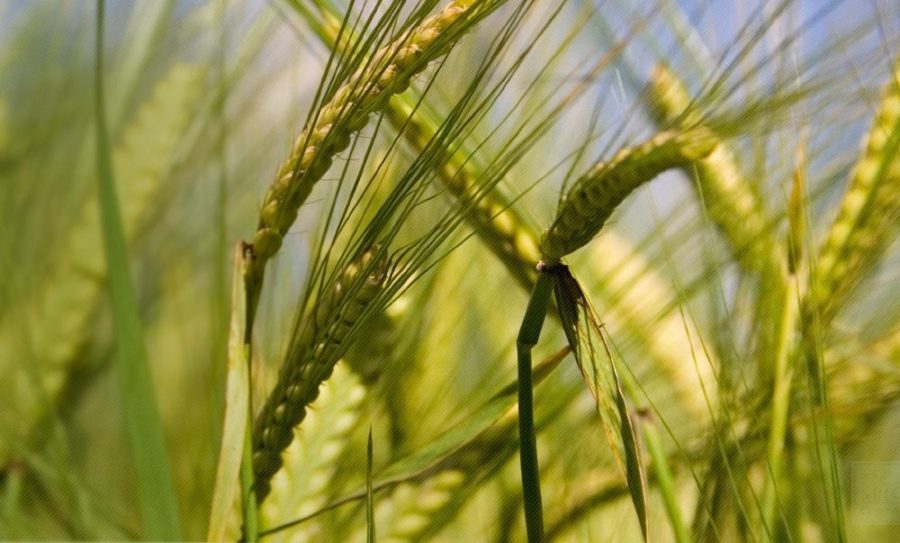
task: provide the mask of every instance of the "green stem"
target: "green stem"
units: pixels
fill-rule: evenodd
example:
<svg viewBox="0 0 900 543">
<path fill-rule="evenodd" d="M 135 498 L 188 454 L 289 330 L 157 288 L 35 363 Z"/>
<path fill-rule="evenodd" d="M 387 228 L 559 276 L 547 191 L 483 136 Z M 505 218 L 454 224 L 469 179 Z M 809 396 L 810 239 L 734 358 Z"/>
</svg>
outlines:
<svg viewBox="0 0 900 543">
<path fill-rule="evenodd" d="M 789 352 L 791 332 L 794 328 L 796 319 L 795 304 L 793 299 L 795 282 L 789 280 L 782 302 L 782 311 L 776 346 L 775 367 L 775 379 L 773 391 L 771 428 L 768 445 L 769 479 L 767 479 L 763 497 L 764 510 L 762 532 L 772 530 L 776 508 L 778 484 L 781 478 L 785 441 L 788 423 L 792 370 L 789 366 Z"/>
<path fill-rule="evenodd" d="M 526 310 L 517 340 L 518 368 L 518 394 L 520 459 L 526 527 L 529 543 L 540 543 L 543 539 L 543 526 L 542 507 L 533 413 L 532 364 L 531 350 L 537 344 L 546 315 L 553 284 L 552 276 L 542 272 L 538 277 Z"/>
<path fill-rule="evenodd" d="M 679 543 L 686 543 L 692 541 L 683 519 L 679 504 L 673 475 L 668 463 L 665 451 L 662 445 L 658 429 L 649 415 L 643 418 L 642 424 L 644 441 L 652 463 L 656 477 L 656 481 L 668 516 L 672 527 L 675 539 Z"/>
<path fill-rule="evenodd" d="M 241 501 L 242 507 L 244 536 L 243 540 L 249 543 L 256 543 L 259 539 L 259 529 L 258 506 L 254 480 L 252 440 L 253 431 L 252 386 L 252 379 L 248 383 L 247 421 L 244 436 L 240 470 Z M 248 368 L 248 379 L 251 379 L 250 367 L 251 355 L 251 345 L 248 340 L 244 346 Z"/>
<path fill-rule="evenodd" d="M 159 413 L 134 286 L 131 277 L 128 249 L 118 199 L 109 136 L 104 88 L 104 26 L 105 4 L 103 0 L 97 0 L 97 15 L 95 65 L 95 100 L 98 189 L 104 252 L 108 274 L 109 299 L 115 330 L 116 356 L 121 382 L 123 414 L 137 478 L 139 504 L 144 537 L 156 540 L 183 540 L 177 498 L 165 438 L 163 424 Z"/>
</svg>

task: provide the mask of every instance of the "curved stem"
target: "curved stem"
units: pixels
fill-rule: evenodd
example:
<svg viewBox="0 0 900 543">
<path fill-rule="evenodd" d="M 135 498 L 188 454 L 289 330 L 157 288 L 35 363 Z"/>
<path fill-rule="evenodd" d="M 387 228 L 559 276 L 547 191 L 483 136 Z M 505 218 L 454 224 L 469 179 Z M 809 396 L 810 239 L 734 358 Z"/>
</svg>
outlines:
<svg viewBox="0 0 900 543">
<path fill-rule="evenodd" d="M 517 340 L 518 368 L 518 392 L 520 459 L 523 493 L 523 499 L 528 543 L 537 543 L 543 541 L 543 528 L 542 505 L 539 477 L 539 469 L 534 428 L 533 406 L 532 363 L 531 350 L 537 343 L 547 312 L 552 287 L 553 277 L 542 272 L 538 277 L 526 310 Z"/>
</svg>

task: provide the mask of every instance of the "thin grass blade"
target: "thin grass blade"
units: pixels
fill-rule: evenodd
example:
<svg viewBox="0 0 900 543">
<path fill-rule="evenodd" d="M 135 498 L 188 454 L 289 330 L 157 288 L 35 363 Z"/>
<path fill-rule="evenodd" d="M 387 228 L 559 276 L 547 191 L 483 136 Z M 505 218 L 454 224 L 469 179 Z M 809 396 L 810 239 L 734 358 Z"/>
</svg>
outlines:
<svg viewBox="0 0 900 543">
<path fill-rule="evenodd" d="M 131 280 L 127 246 L 117 199 L 106 115 L 103 63 L 104 0 L 97 0 L 95 78 L 96 91 L 95 98 L 97 133 L 97 163 L 104 250 L 109 276 L 110 300 L 115 323 L 117 357 L 122 384 L 122 399 L 126 425 L 138 479 L 139 499 L 145 537 L 161 540 L 181 539 L 181 525 L 161 419 L 158 411 L 134 289 Z"/>
<path fill-rule="evenodd" d="M 375 526 L 374 509 L 373 486 L 373 440 L 371 426 L 368 433 L 367 448 L 367 468 L 366 466 L 367 482 L 367 543 L 375 543 Z"/>
<path fill-rule="evenodd" d="M 242 246 L 235 250 L 231 316 L 228 349 L 227 373 L 224 421 L 221 446 L 207 536 L 207 541 L 220 541 L 224 540 L 232 505 L 237 491 L 244 439 L 248 421 L 250 388 L 249 373 L 247 353 L 243 339 L 246 320 L 246 314 L 244 286 L 244 263 Z"/>
</svg>

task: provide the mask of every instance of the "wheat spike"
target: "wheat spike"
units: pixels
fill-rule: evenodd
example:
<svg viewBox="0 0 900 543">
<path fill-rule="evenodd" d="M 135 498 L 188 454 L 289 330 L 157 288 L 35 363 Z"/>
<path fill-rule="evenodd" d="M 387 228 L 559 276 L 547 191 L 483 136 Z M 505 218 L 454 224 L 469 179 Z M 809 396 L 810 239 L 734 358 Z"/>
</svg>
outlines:
<svg viewBox="0 0 900 543">
<path fill-rule="evenodd" d="M 340 276 L 324 296 L 317 301 L 297 344 L 293 346 L 281 368 L 277 382 L 256 420 L 253 437 L 253 462 L 257 495 L 261 501 L 269 492 L 271 478 L 282 465 L 281 453 L 292 441 L 294 428 L 304 419 L 308 405 L 317 398 L 320 386 L 331 374 L 335 365 L 346 349 L 348 333 L 364 315 L 384 286 L 389 266 L 387 258 L 382 255 L 377 245 L 363 252 L 345 267 Z"/>
<path fill-rule="evenodd" d="M 688 131 L 673 131 L 661 132 L 643 144 L 620 151 L 611 161 L 599 163 L 574 183 L 561 205 L 555 220 L 542 237 L 540 244 L 541 254 L 545 263 L 551 264 L 585 245 L 597 234 L 619 204 L 636 189 L 668 169 L 676 168 L 705 157 L 714 149 L 717 140 L 710 131 L 701 128 Z"/>
<path fill-rule="evenodd" d="M 724 142 L 718 140 L 709 155 L 691 164 L 686 173 L 695 182 L 691 184 L 705 206 L 710 219 L 727 242 L 736 260 L 747 270 L 768 273 L 778 269 L 772 249 L 778 246 L 769 228 L 759 200 L 740 170 L 733 155 Z M 702 125 L 701 113 L 691 107 L 691 99 L 682 81 L 664 65 L 658 65 L 653 73 L 647 98 L 648 108 L 653 119 L 660 127 L 677 126 L 687 129 Z"/>
<path fill-rule="evenodd" d="M 825 325 L 831 320 L 856 284 L 878 261 L 897 230 L 897 222 L 900 217 L 900 159 L 897 154 L 900 143 L 900 62 L 898 62 L 883 92 L 883 96 L 869 132 L 862 142 L 862 149 L 838 213 L 818 254 L 815 274 L 810 294 L 820 310 L 820 324 Z"/>
<path fill-rule="evenodd" d="M 334 475 L 337 461 L 348 443 L 348 437 L 359 416 L 359 408 L 367 394 L 358 377 L 341 365 L 336 365 L 333 376 L 323 384 L 321 393 L 312 406 L 302 428 L 295 430 L 296 438 L 283 454 L 284 466 L 272 479 L 272 493 L 262 508 L 263 518 L 267 525 L 276 525 L 282 522 L 310 514 L 326 504 L 329 496 L 329 483 Z M 320 526 L 313 524 L 290 532 L 288 540 L 313 540 L 322 536 L 315 530 Z"/>
<path fill-rule="evenodd" d="M 104 266 L 99 212 L 96 194 L 92 194 L 69 234 L 65 251 L 58 259 L 59 265 L 23 313 L 29 333 L 30 355 L 24 354 L 23 340 L 7 321 L 0 330 L 0 375 L 12 374 L 10 381 L 16 397 L 16 414 L 10 413 L 12 425 L 27 435 L 45 411 L 44 397 L 54 401 L 63 390 L 71 372 L 78 370 L 78 356 L 89 341 L 93 319 L 97 314 L 106 273 Z M 157 86 L 126 129 L 123 141 L 114 151 L 114 165 L 121 182 L 119 188 L 123 224 L 128 239 L 134 239 L 147 221 L 149 212 L 160 197 L 172 158 L 179 145 L 179 138 L 186 130 L 196 103 L 202 96 L 204 71 L 194 66 L 177 64 Z M 30 373 L 18 362 L 30 357 L 37 363 Z"/>
<path fill-rule="evenodd" d="M 686 320 L 677 313 L 660 314 L 660 308 L 670 306 L 678 297 L 645 257 L 614 231 L 608 231 L 591 245 L 587 263 L 603 280 L 598 282 L 602 315 L 612 337 L 619 337 L 619 328 L 639 339 L 640 349 L 649 354 L 655 366 L 664 376 L 667 384 L 694 421 L 707 421 L 716 403 L 716 361 L 706 347 L 703 336 L 691 320 Z"/>
<path fill-rule="evenodd" d="M 275 180 L 264 197 L 256 233 L 252 242 L 254 259 L 249 275 L 260 278 L 265 262 L 278 251 L 285 235 L 295 220 L 300 206 L 306 201 L 314 186 L 330 167 L 334 156 L 348 147 L 352 135 L 366 125 L 370 114 L 385 107 L 390 96 L 406 89 L 412 77 L 425 68 L 428 62 L 447 53 L 467 22 L 494 9 L 500 2 L 493 0 L 454 0 L 440 11 L 424 20 L 420 25 L 405 32 L 397 39 L 374 54 L 368 63 L 354 73 L 321 108 L 310 126 L 306 127 L 296 139 L 289 157 L 279 168 Z"/>
</svg>

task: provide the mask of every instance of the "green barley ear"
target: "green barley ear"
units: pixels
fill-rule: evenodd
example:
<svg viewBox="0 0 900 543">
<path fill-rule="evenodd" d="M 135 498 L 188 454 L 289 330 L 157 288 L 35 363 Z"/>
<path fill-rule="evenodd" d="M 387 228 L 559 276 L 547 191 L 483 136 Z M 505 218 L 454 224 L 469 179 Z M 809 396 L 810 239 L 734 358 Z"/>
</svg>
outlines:
<svg viewBox="0 0 900 543">
<path fill-rule="evenodd" d="M 261 502 L 269 492 L 271 478 L 282 465 L 281 453 L 292 442 L 294 429 L 307 415 L 307 406 L 317 398 L 320 386 L 331 374 L 337 362 L 347 349 L 348 334 L 366 314 L 371 305 L 382 291 L 386 281 L 390 264 L 379 245 L 375 245 L 360 254 L 350 262 L 312 308 L 298 341 L 293 344 L 279 373 L 278 379 L 255 422 L 253 436 L 253 461 L 257 494 Z"/>
<path fill-rule="evenodd" d="M 284 466 L 271 480 L 272 491 L 261 512 L 265 525 L 273 526 L 286 521 L 306 516 L 326 505 L 331 491 L 328 486 L 335 473 L 340 455 L 348 443 L 348 437 L 359 417 L 359 408 L 366 395 L 365 389 L 357 376 L 341 365 L 337 365 L 331 378 L 324 382 L 319 396 L 312 405 L 302 428 L 295 430 L 296 438 L 283 453 Z M 304 525 L 290 533 L 290 540 L 315 540 L 323 536 L 317 533 L 318 524 Z"/>
<path fill-rule="evenodd" d="M 714 149 L 706 157 L 691 164 L 686 173 L 692 180 L 692 185 L 711 220 L 721 233 L 738 262 L 747 270 L 766 273 L 773 269 L 777 261 L 773 254 L 773 248 L 778 246 L 771 234 L 759 199 L 741 172 L 733 154 L 721 140 L 716 140 Z M 692 106 L 692 100 L 682 81 L 664 65 L 659 65 L 653 72 L 646 95 L 647 108 L 654 122 L 662 128 L 679 127 L 686 129 L 702 125 L 702 114 Z"/>
<path fill-rule="evenodd" d="M 637 188 L 653 179 L 666 170 L 682 167 L 707 156 L 716 147 L 718 139 L 708 130 L 700 128 L 688 131 L 668 131 L 660 133 L 641 145 L 621 150 L 611 161 L 599 163 L 575 182 L 563 201 L 553 223 L 543 236 L 540 243 L 542 257 L 546 263 L 555 263 L 565 256 L 587 244 L 601 229 L 618 205 Z"/>
<path fill-rule="evenodd" d="M 390 44 L 375 52 L 370 61 L 350 76 L 346 83 L 337 89 L 295 141 L 290 155 L 277 172 L 276 179 L 264 196 L 257 228 L 252 243 L 255 260 L 249 274 L 254 280 L 259 281 L 266 261 L 279 250 L 284 236 L 295 221 L 300 206 L 306 201 L 314 186 L 328 170 L 335 155 L 349 146 L 352 135 L 366 126 L 369 115 L 385 108 L 391 95 L 404 91 L 414 76 L 425 68 L 429 62 L 447 53 L 468 25 L 489 13 L 502 2 L 495 0 L 454 0 L 436 14 L 427 18 L 419 25 L 404 32 Z"/>
<path fill-rule="evenodd" d="M 34 430 L 46 409 L 41 398 L 57 401 L 63 392 L 72 373 L 85 369 L 76 367 L 77 356 L 88 343 L 106 275 L 96 193 L 87 201 L 69 235 L 65 252 L 58 257 L 58 267 L 30 305 L 23 312 L 35 351 L 33 369 L 38 378 L 35 382 L 24 364 L 16 363 L 23 359 L 22 340 L 7 319 L 0 328 L 0 373 L 5 383 L 10 381 L 16 400 L 16 413 L 9 413 L 13 426 L 26 435 Z M 196 105 L 202 96 L 204 71 L 194 66 L 177 64 L 156 87 L 148 100 L 139 108 L 133 121 L 127 126 L 122 143 L 115 149 L 113 158 L 117 176 L 122 180 L 119 189 L 123 225 L 129 240 L 138 235 L 165 186 L 164 182 L 179 144 L 179 139 L 186 130 Z"/>
<path fill-rule="evenodd" d="M 900 143 L 900 59 L 895 64 L 890 80 L 885 87 L 882 99 L 869 132 L 862 142 L 862 149 L 838 213 L 818 254 L 815 274 L 810 295 L 820 307 L 820 325 L 827 326 L 860 279 L 873 268 L 893 238 L 900 215 L 900 159 L 897 154 Z"/>
</svg>

